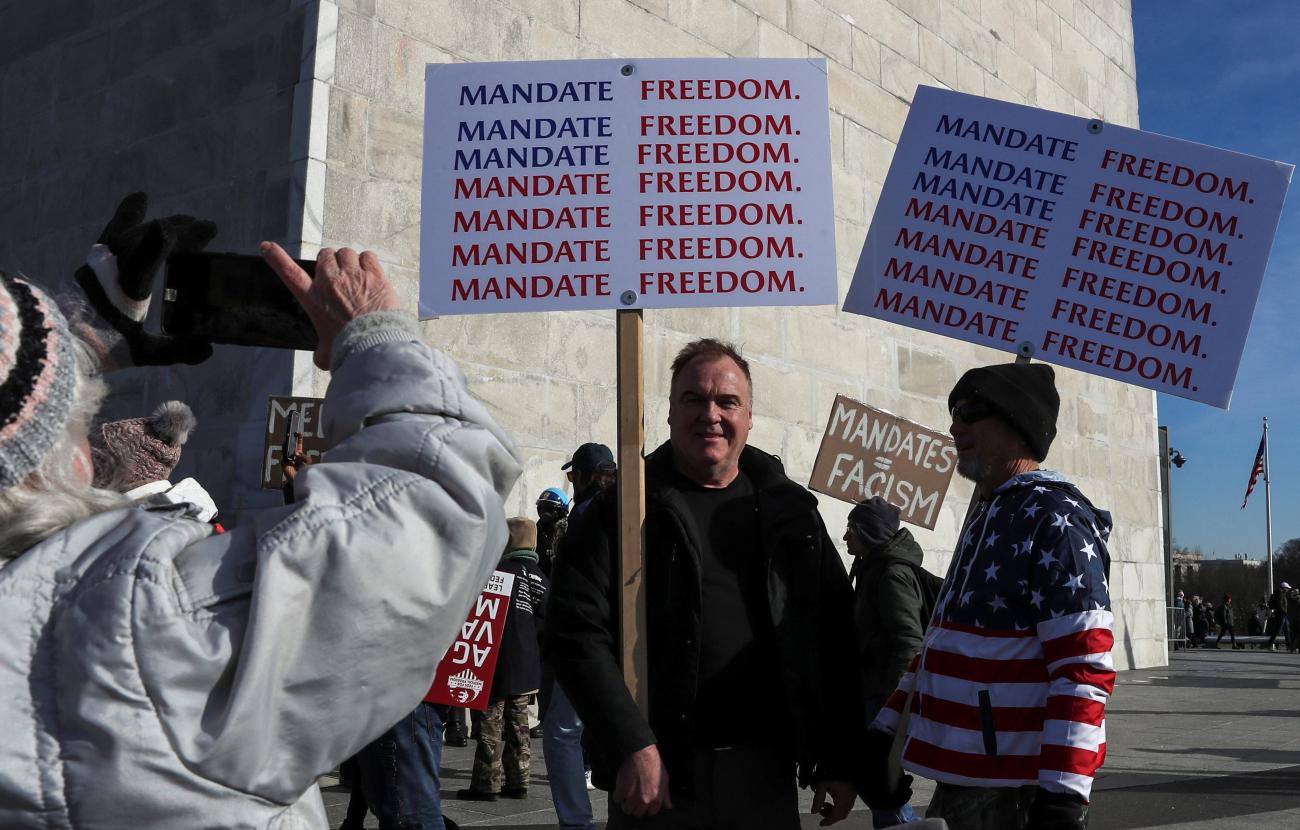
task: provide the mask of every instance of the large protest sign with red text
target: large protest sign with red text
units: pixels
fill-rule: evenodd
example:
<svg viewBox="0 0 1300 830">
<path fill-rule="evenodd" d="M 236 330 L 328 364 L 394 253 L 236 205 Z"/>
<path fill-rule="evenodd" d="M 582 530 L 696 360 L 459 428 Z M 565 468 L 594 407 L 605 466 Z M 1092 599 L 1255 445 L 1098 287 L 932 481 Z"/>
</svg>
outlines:
<svg viewBox="0 0 1300 830">
<path fill-rule="evenodd" d="M 513 586 L 514 575 L 500 571 L 494 571 L 472 607 L 460 633 L 439 663 L 433 684 L 424 699 L 429 702 L 453 705 L 482 711 L 487 708 Z"/>
<path fill-rule="evenodd" d="M 1293 166 L 1097 121 L 930 87 L 918 87 L 844 305 L 846 310 L 1028 356 L 1227 408 Z"/>
<path fill-rule="evenodd" d="M 421 223 L 420 316 L 500 312 L 632 308 L 832 304 L 837 302 L 825 60 L 821 59 L 658 59 L 559 61 L 430 65 L 427 69 Z"/>
</svg>

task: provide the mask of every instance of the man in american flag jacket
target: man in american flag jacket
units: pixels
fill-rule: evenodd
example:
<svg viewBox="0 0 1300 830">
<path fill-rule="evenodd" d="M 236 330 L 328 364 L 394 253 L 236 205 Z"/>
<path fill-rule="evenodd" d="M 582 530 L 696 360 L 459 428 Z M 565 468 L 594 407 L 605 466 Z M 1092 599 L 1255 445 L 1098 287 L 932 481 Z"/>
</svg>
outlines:
<svg viewBox="0 0 1300 830">
<path fill-rule="evenodd" d="M 1094 506 L 1061 475 L 1039 468 L 1055 435 L 1059 402 L 1050 365 L 1025 363 L 988 366 L 967 371 L 948 396 L 960 475 L 975 482 L 979 501 L 966 522 L 921 650 L 872 725 L 868 747 L 870 771 L 865 788 L 873 804 L 900 803 L 910 796 L 909 777 L 891 783 L 887 762 L 896 731 L 904 730 L 902 767 L 939 783 L 926 816 L 946 819 L 951 830 L 1085 828 L 1093 775 L 1105 758 L 1105 706 L 1116 679 L 1111 658 L 1113 618 L 1108 591 L 1110 514 Z"/>
</svg>

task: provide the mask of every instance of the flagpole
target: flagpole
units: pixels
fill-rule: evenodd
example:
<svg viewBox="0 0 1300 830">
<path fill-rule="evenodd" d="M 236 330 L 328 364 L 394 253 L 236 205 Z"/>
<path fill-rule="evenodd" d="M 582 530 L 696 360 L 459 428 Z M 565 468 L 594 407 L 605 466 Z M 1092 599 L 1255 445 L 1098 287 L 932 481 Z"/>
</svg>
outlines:
<svg viewBox="0 0 1300 830">
<path fill-rule="evenodd" d="M 1273 554 L 1271 515 L 1270 469 L 1268 443 L 1268 419 L 1264 416 L 1263 421 L 1264 445 L 1264 475 L 1266 510 L 1266 532 L 1268 583 L 1269 593 L 1272 594 L 1274 587 Z"/>
</svg>

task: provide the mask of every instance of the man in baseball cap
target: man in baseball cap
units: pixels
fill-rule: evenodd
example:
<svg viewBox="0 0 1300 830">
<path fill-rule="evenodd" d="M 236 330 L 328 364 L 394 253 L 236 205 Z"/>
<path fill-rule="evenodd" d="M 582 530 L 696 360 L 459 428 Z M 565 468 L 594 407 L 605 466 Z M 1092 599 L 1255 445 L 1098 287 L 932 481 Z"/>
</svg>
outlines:
<svg viewBox="0 0 1300 830">
<path fill-rule="evenodd" d="M 569 481 L 574 485 L 574 494 L 573 501 L 574 509 L 581 503 L 613 483 L 617 472 L 617 466 L 610 448 L 600 443 L 590 442 L 583 444 L 576 449 L 570 459 L 561 468 L 567 472 Z"/>
</svg>

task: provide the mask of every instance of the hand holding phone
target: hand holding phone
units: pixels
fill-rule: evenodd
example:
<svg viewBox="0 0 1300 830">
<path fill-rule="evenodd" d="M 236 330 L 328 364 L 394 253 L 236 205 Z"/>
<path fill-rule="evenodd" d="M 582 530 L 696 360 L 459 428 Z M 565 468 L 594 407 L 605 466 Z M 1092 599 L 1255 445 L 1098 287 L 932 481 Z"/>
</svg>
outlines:
<svg viewBox="0 0 1300 830">
<path fill-rule="evenodd" d="M 346 323 L 362 315 L 376 311 L 399 310 L 401 306 L 377 256 L 373 252 L 365 251 L 360 254 L 350 248 L 336 249 L 324 248 L 318 253 L 314 279 L 278 245 L 272 242 L 263 242 L 261 248 L 262 255 L 300 304 L 313 324 L 319 339 L 315 354 L 315 364 L 322 369 L 329 369 L 334 339 Z"/>
</svg>

